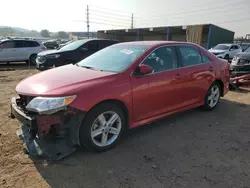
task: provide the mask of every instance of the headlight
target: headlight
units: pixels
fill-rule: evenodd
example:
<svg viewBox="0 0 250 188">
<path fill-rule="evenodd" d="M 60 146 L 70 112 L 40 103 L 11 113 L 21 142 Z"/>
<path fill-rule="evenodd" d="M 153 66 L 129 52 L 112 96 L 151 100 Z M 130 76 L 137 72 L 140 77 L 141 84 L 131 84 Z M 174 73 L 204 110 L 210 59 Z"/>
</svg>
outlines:
<svg viewBox="0 0 250 188">
<path fill-rule="evenodd" d="M 68 105 L 73 102 L 76 97 L 77 96 L 69 96 L 65 97 L 37 97 L 31 100 L 27 106 L 26 105 L 26 109 L 32 111 L 37 112 L 40 114 L 49 114 L 54 113 L 65 108 Z"/>
<path fill-rule="evenodd" d="M 217 55 L 220 55 L 226 53 L 224 52 L 221 52 L 217 53 Z"/>
<path fill-rule="evenodd" d="M 238 64 L 241 65 L 249 64 L 249 61 L 244 59 L 239 59 Z"/>
<path fill-rule="evenodd" d="M 45 57 L 50 58 L 57 58 L 61 56 L 58 54 L 54 54 L 52 55 L 48 55 Z"/>
</svg>

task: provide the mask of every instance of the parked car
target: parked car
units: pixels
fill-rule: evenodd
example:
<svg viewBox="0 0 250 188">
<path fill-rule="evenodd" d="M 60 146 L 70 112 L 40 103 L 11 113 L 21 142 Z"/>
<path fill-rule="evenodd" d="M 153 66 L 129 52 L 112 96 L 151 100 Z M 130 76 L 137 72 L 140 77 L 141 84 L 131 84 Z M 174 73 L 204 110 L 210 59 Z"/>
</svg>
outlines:
<svg viewBox="0 0 250 188">
<path fill-rule="evenodd" d="M 240 75 L 250 74 L 250 47 L 248 47 L 248 48 L 244 50 L 244 52 L 237 53 L 234 57 L 232 61 L 230 66 L 231 72 L 232 75 L 235 76 L 242 76 Z"/>
<path fill-rule="evenodd" d="M 40 43 L 34 40 L 13 39 L 8 39 L 0 42 L 0 62 L 19 62 L 26 61 L 27 63 L 36 64 L 36 57 L 38 53 L 43 51 L 47 48 Z"/>
<path fill-rule="evenodd" d="M 220 58 L 228 60 L 228 61 L 232 59 L 236 54 L 236 53 L 241 52 L 242 52 L 242 49 L 240 45 L 236 44 L 219 44 L 217 45 L 213 48 L 209 49 L 209 52 L 213 53 L 215 55 Z"/>
<path fill-rule="evenodd" d="M 228 91 L 229 83 L 229 64 L 224 60 L 218 58 L 203 48 L 195 44 L 182 42 L 151 41 L 119 43 L 105 48 L 77 63 L 64 66 L 39 73 L 28 78 L 18 84 L 16 90 L 18 97 L 12 98 L 11 107 L 12 117 L 16 117 L 23 125 L 17 133 L 24 141 L 29 152 L 34 155 L 45 155 L 50 158 L 59 159 L 74 151 L 74 145 L 78 145 L 99 151 L 104 151 L 116 145 L 127 128 L 135 128 L 172 114 L 201 106 L 205 109 L 212 110 L 219 104 L 220 97 L 224 96 Z M 61 140 L 55 143 L 54 139 Z M 53 142 L 48 140 L 54 138 Z"/>
<path fill-rule="evenodd" d="M 51 41 L 47 41 L 43 42 L 43 45 L 48 49 L 56 49 L 60 46 L 59 45 L 56 40 L 49 40 Z"/>
<path fill-rule="evenodd" d="M 59 45 L 58 49 L 62 48 L 62 47 L 67 45 L 73 42 L 72 40 L 66 42 L 59 44 Z"/>
<path fill-rule="evenodd" d="M 242 49 L 242 51 L 245 51 L 250 45 L 250 43 L 241 43 L 240 45 Z"/>
<path fill-rule="evenodd" d="M 59 49 L 55 50 L 50 50 L 39 53 L 36 60 L 37 64 L 37 69 L 41 70 L 45 70 L 51 68 L 69 64 L 76 63 L 94 53 L 108 46 L 109 46 L 119 42 L 115 40 L 90 39 L 86 39 L 84 40 L 78 40 L 71 43 Z"/>
</svg>

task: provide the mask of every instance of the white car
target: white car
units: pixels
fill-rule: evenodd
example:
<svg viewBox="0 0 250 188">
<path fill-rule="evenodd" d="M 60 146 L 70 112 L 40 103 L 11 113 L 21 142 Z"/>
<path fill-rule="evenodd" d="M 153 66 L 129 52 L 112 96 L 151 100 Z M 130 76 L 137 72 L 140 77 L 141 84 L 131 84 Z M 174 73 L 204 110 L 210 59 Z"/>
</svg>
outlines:
<svg viewBox="0 0 250 188">
<path fill-rule="evenodd" d="M 19 62 L 24 61 L 28 63 L 30 62 L 32 64 L 36 64 L 36 55 L 40 52 L 46 50 L 46 49 L 47 48 L 37 41 L 33 40 L 17 39 L 12 39 L 8 40 L 4 40 L 0 42 L 0 62 Z"/>
<path fill-rule="evenodd" d="M 213 48 L 209 49 L 208 51 L 212 53 L 218 57 L 224 59 L 228 60 L 233 59 L 233 58 L 237 53 L 242 52 L 242 49 L 240 45 L 236 44 L 219 44 L 217 45 Z"/>
</svg>

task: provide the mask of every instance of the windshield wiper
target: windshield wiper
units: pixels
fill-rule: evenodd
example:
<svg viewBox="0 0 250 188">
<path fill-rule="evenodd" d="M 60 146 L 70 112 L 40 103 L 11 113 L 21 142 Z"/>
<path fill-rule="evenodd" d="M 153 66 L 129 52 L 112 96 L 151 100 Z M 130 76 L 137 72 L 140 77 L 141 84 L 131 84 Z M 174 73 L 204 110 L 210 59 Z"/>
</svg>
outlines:
<svg viewBox="0 0 250 188">
<path fill-rule="evenodd" d="M 102 71 L 104 71 L 102 69 L 98 69 L 90 66 L 80 66 L 87 69 L 95 70 Z M 77 66 L 79 66 L 78 64 Z"/>
</svg>

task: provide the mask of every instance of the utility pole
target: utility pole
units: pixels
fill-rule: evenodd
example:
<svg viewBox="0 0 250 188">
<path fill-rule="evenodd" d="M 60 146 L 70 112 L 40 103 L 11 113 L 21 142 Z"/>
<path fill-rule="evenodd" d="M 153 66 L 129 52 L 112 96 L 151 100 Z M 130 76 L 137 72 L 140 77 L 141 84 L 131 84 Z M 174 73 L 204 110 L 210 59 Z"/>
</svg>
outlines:
<svg viewBox="0 0 250 188">
<path fill-rule="evenodd" d="M 132 14 L 131 25 L 131 29 L 135 28 L 134 27 L 134 21 L 133 12 Z"/>
<path fill-rule="evenodd" d="M 89 37 L 89 8 L 87 4 L 87 27 L 88 39 Z"/>
</svg>

